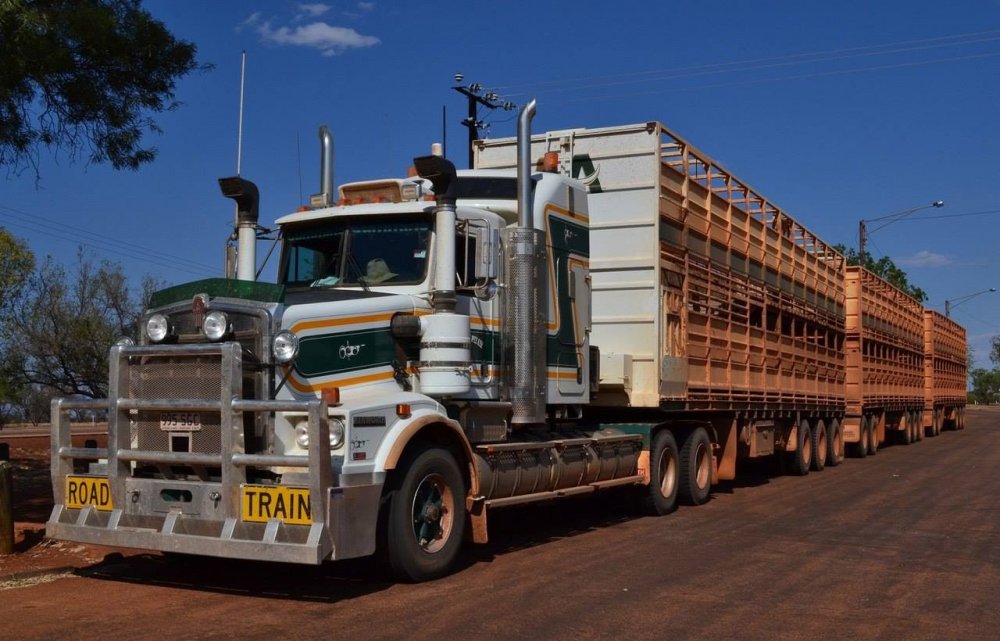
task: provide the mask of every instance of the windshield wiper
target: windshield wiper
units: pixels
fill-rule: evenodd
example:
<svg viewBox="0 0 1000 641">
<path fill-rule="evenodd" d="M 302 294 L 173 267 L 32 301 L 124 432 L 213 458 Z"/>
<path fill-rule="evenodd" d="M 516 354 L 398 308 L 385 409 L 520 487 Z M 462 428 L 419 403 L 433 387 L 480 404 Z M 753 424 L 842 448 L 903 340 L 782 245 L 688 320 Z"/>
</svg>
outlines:
<svg viewBox="0 0 1000 641">
<path fill-rule="evenodd" d="M 357 276 L 358 282 L 362 287 L 365 292 L 370 292 L 370 288 L 365 277 L 353 255 L 349 253 L 347 256 L 347 260 L 348 268 L 353 270 Z"/>
</svg>

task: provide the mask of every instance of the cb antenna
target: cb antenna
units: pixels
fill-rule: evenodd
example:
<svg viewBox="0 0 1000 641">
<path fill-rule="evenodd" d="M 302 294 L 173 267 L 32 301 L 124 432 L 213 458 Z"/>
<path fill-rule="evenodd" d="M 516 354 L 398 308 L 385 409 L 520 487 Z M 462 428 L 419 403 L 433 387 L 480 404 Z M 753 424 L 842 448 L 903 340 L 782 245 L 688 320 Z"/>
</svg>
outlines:
<svg viewBox="0 0 1000 641">
<path fill-rule="evenodd" d="M 237 177 L 241 175 L 242 142 L 243 134 L 244 91 L 245 83 L 246 52 L 244 49 L 241 54 L 240 98 L 239 105 L 238 134 L 236 173 Z"/>
</svg>

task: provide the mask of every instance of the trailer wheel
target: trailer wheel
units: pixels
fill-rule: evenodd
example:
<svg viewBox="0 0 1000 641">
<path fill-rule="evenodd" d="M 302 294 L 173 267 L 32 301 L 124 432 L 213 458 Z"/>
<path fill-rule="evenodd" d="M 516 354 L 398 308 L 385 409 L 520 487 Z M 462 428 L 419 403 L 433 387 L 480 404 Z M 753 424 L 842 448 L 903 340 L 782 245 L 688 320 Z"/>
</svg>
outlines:
<svg viewBox="0 0 1000 641">
<path fill-rule="evenodd" d="M 900 418 L 900 424 L 905 424 L 905 429 L 897 429 L 892 433 L 893 437 L 892 441 L 896 444 L 905 445 L 909 445 L 913 440 L 912 422 L 908 413 L 904 412 Z"/>
<path fill-rule="evenodd" d="M 826 465 L 828 456 L 828 433 L 824 421 L 818 418 L 812 429 L 812 440 L 811 444 L 812 448 L 812 458 L 811 469 L 814 471 L 822 471 Z"/>
<path fill-rule="evenodd" d="M 965 423 L 965 408 L 961 407 L 956 410 L 957 416 L 956 420 L 957 430 L 964 430 L 966 426 Z"/>
<path fill-rule="evenodd" d="M 668 429 L 661 429 L 655 436 L 651 444 L 650 453 L 650 483 L 647 487 L 643 488 L 642 501 L 643 510 L 650 515 L 657 516 L 668 514 L 676 509 L 678 496 L 679 484 L 680 457 L 675 437 Z"/>
<path fill-rule="evenodd" d="M 684 442 L 680 454 L 679 477 L 679 497 L 687 505 L 701 505 L 707 501 L 710 493 L 712 477 L 712 464 L 711 443 L 705 428 L 699 427 L 690 432 Z"/>
<path fill-rule="evenodd" d="M 869 442 L 869 422 L 867 416 L 862 416 L 860 420 L 859 435 L 859 440 L 852 444 L 852 455 L 857 458 L 864 458 L 868 456 Z"/>
<path fill-rule="evenodd" d="M 868 431 L 868 445 L 867 452 L 869 455 L 873 455 L 877 454 L 879 448 L 877 424 L 877 418 L 873 415 L 869 416 Z"/>
<path fill-rule="evenodd" d="M 940 435 L 942 428 L 943 416 L 943 412 L 939 407 L 933 410 L 932 418 L 932 422 L 931 435 L 935 437 Z"/>
<path fill-rule="evenodd" d="M 797 430 L 797 445 L 796 450 L 790 453 L 789 468 L 790 473 L 794 475 L 801 476 L 808 474 L 814 458 L 812 431 L 807 420 L 803 419 L 800 423 Z"/>
<path fill-rule="evenodd" d="M 922 414 L 919 410 L 914 410 L 912 414 L 914 419 L 914 429 L 916 437 L 916 441 L 919 442 L 923 440 L 924 436 L 924 428 L 922 424 Z"/>
<path fill-rule="evenodd" d="M 403 579 L 416 582 L 437 578 L 448 572 L 457 557 L 463 536 L 466 518 L 464 481 L 454 457 L 449 451 L 438 447 L 427 447 L 416 451 L 397 469 L 406 471 L 401 481 L 390 491 L 388 517 L 386 523 L 386 549 L 389 563 L 394 572 Z"/>
<path fill-rule="evenodd" d="M 827 466 L 832 467 L 839 465 L 843 460 L 844 456 L 844 447 L 842 427 L 840 421 L 836 418 L 831 418 L 829 426 L 827 430 L 828 449 L 827 460 L 826 462 Z"/>
</svg>

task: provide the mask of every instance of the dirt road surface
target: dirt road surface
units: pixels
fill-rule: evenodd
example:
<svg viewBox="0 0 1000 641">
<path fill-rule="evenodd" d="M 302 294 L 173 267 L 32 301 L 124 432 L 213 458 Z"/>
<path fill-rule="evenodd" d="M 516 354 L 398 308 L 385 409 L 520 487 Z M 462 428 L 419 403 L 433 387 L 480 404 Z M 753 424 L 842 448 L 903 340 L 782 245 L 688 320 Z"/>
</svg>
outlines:
<svg viewBox="0 0 1000 641">
<path fill-rule="evenodd" d="M 908 446 L 887 447 L 873 457 L 798 478 L 745 473 L 737 483 L 720 488 L 707 505 L 660 518 L 636 517 L 619 495 L 494 513 L 489 546 L 468 549 L 462 570 L 444 580 L 416 585 L 391 583 L 372 562 L 339 563 L 317 568 L 141 554 L 113 555 L 69 575 L 36 579 L 0 591 L 0 639 L 200 640 L 355 639 L 747 639 L 907 639 L 996 639 L 1000 623 L 1000 427 L 1000 411 L 969 411 L 969 428 Z"/>
</svg>

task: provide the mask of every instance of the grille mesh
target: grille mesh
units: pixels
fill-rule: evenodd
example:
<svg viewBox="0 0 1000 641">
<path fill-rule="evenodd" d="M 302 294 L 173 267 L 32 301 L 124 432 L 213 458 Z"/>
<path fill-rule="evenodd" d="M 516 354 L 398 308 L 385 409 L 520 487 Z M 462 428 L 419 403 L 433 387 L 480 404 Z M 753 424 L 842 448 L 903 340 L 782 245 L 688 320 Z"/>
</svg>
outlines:
<svg viewBox="0 0 1000 641">
<path fill-rule="evenodd" d="M 217 357 L 190 357 L 177 359 L 163 358 L 147 358 L 141 363 L 129 366 L 129 398 L 190 399 L 218 400 L 221 392 L 221 360 Z M 160 429 L 160 412 L 141 411 L 135 417 L 139 450 L 171 451 L 171 433 Z M 199 412 L 202 430 L 190 433 L 175 433 L 179 436 L 190 436 L 190 451 L 201 453 L 221 453 L 220 415 L 215 412 Z M 183 452 L 188 449 L 179 447 Z"/>
</svg>

